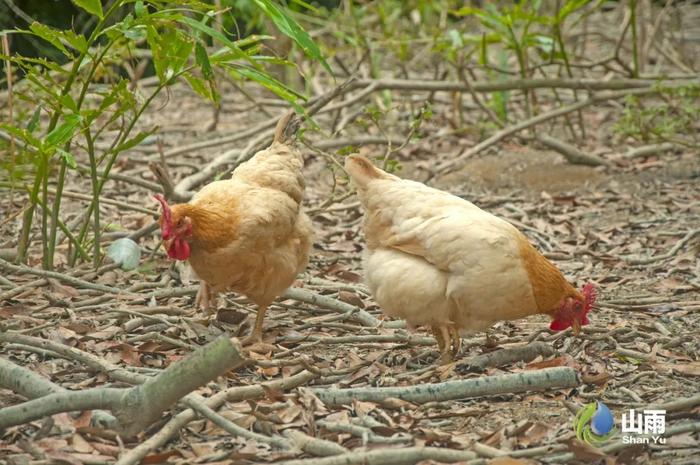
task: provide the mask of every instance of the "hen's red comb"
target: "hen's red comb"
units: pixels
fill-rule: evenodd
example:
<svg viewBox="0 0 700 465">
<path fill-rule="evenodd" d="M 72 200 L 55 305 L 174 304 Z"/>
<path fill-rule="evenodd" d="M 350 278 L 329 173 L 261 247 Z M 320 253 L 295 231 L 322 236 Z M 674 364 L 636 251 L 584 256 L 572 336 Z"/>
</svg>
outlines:
<svg viewBox="0 0 700 465">
<path fill-rule="evenodd" d="M 158 201 L 161 205 L 163 210 L 163 217 L 165 225 L 167 225 L 167 231 L 163 227 L 163 234 L 165 235 L 169 234 L 170 230 L 172 227 L 172 217 L 171 210 L 165 198 L 160 194 L 154 195 L 154 199 Z"/>
</svg>

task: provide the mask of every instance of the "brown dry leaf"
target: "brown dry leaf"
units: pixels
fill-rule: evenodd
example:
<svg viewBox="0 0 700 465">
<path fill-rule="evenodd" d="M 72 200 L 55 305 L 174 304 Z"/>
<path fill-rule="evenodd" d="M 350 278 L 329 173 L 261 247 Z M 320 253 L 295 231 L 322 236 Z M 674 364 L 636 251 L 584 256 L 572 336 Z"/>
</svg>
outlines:
<svg viewBox="0 0 700 465">
<path fill-rule="evenodd" d="M 291 423 L 292 422 L 301 415 L 304 410 L 297 404 L 290 403 L 288 407 L 278 410 L 277 414 L 280 420 L 285 424 Z"/>
<path fill-rule="evenodd" d="M 71 298 L 78 297 L 79 293 L 76 289 L 70 286 L 61 283 L 57 280 L 53 278 L 48 278 L 47 280 L 49 283 L 52 290 L 58 294 L 64 297 Z"/>
<path fill-rule="evenodd" d="M 387 408 L 396 410 L 407 409 L 411 409 L 416 406 L 410 402 L 397 398 L 389 397 L 384 399 L 380 402 L 381 406 Z"/>
<path fill-rule="evenodd" d="M 614 458 L 607 455 L 599 449 L 589 445 L 577 439 L 572 439 L 567 442 L 569 449 L 574 455 L 576 459 L 588 462 L 597 462 L 602 459 L 606 461 L 606 465 L 614 465 Z"/>
<path fill-rule="evenodd" d="M 83 465 L 83 461 L 78 458 L 76 454 L 70 454 L 65 452 L 59 451 L 51 451 L 46 453 L 46 457 L 51 460 L 48 461 L 51 463 L 58 463 L 62 465 Z"/>
<path fill-rule="evenodd" d="M 71 443 L 73 448 L 76 452 L 85 453 L 89 453 L 93 452 L 93 448 L 82 436 L 78 434 L 74 434 L 71 439 Z"/>
<path fill-rule="evenodd" d="M 334 412 L 326 416 L 325 419 L 326 420 L 333 423 L 348 424 L 350 423 L 350 418 L 349 414 L 347 410 L 339 410 L 341 411 Z"/>
<path fill-rule="evenodd" d="M 628 447 L 616 455 L 615 465 L 645 465 L 649 463 L 649 452 L 644 444 L 635 444 Z"/>
<path fill-rule="evenodd" d="M 202 457 L 210 455 L 216 450 L 216 442 L 208 442 L 206 443 L 190 443 L 190 447 L 193 453 L 198 457 Z"/>
<path fill-rule="evenodd" d="M 494 458 L 487 462 L 487 465 L 537 465 L 537 461 L 526 459 L 516 459 L 509 457 L 498 457 Z"/>
<path fill-rule="evenodd" d="M 668 364 L 667 366 L 673 370 L 673 371 L 678 373 L 682 375 L 695 376 L 700 376 L 700 362 L 691 362 L 693 363 L 679 364 Z"/>
<path fill-rule="evenodd" d="M 595 373 L 591 374 L 587 373 L 583 373 L 581 376 L 582 381 L 588 384 L 603 385 L 611 378 L 611 374 L 607 372 L 600 373 Z"/>
<path fill-rule="evenodd" d="M 243 322 L 247 317 L 247 313 L 242 312 L 234 309 L 219 309 L 216 315 L 216 319 L 221 322 L 233 325 L 237 325 Z"/>
<path fill-rule="evenodd" d="M 501 442 L 504 437 L 504 432 L 505 428 L 501 428 L 497 430 L 486 436 L 482 437 L 480 442 L 486 445 L 491 446 L 498 446 Z"/>
<path fill-rule="evenodd" d="M 576 369 L 580 369 L 581 365 L 569 354 L 565 354 L 565 355 L 546 360 L 531 363 L 525 366 L 525 369 L 531 370 L 536 369 L 540 369 L 554 367 L 561 367 L 559 366 L 570 367 Z"/>
<path fill-rule="evenodd" d="M 361 401 L 354 399 L 352 403 L 353 410 L 357 416 L 361 418 L 377 408 L 377 404 L 371 402 L 367 402 Z"/>
<path fill-rule="evenodd" d="M 317 416 L 322 415 L 328 415 L 328 410 L 323 402 L 308 388 L 301 387 L 297 389 L 299 393 L 298 398 L 299 402 L 305 407 L 307 411 L 312 412 Z"/>
<path fill-rule="evenodd" d="M 82 412 L 79 416 L 73 419 L 73 424 L 76 429 L 78 429 L 90 426 L 92 417 L 92 411 L 87 410 Z"/>
<path fill-rule="evenodd" d="M 543 423 L 537 422 L 525 431 L 519 435 L 518 443 L 524 447 L 528 447 L 534 444 L 539 444 L 544 438 L 548 436 L 551 430 L 550 426 Z"/>
<path fill-rule="evenodd" d="M 150 464 L 158 464 L 167 462 L 169 458 L 174 457 L 178 457 L 182 458 L 182 453 L 178 450 L 175 449 L 167 451 L 146 456 L 142 459 L 141 464 L 149 465 Z"/>
<path fill-rule="evenodd" d="M 338 293 L 338 298 L 342 301 L 362 309 L 366 308 L 363 300 L 353 292 L 346 291 L 341 289 Z"/>
<path fill-rule="evenodd" d="M 142 366 L 141 364 L 139 351 L 131 345 L 126 343 L 123 343 L 118 346 L 119 350 L 120 357 L 123 362 L 130 366 L 138 367 Z"/>
</svg>

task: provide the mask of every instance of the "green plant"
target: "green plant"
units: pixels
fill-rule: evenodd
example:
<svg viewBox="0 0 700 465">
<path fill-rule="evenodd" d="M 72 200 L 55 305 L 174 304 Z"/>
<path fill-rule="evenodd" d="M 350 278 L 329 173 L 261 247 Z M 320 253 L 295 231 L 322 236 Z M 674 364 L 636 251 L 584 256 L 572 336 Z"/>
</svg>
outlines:
<svg viewBox="0 0 700 465">
<path fill-rule="evenodd" d="M 94 266 L 101 261 L 101 244 L 100 196 L 112 168 L 121 154 L 137 145 L 158 129 L 136 131 L 136 123 L 161 91 L 183 78 L 194 91 L 216 104 L 220 100 L 214 70 L 222 69 L 236 79 L 252 80 L 276 93 L 298 109 L 303 96 L 271 76 L 264 67 L 270 62 L 289 64 L 275 57 L 260 55 L 261 45 L 268 36 L 251 36 L 234 40 L 211 24 L 218 13 L 212 5 L 196 0 L 183 0 L 175 4 L 160 0 L 113 0 L 105 10 L 99 0 L 73 0 L 77 5 L 94 18 L 95 25 L 88 34 L 78 33 L 70 29 L 60 30 L 34 21 L 27 30 L 7 31 L 2 33 L 27 34 L 41 39 L 63 55 L 69 63 L 65 67 L 51 59 L 4 55 L 0 58 L 23 72 L 26 85 L 13 96 L 37 107 L 27 125 L 12 122 L 1 124 L 0 128 L 17 140 L 18 157 L 12 154 L 13 163 L 3 165 L 9 172 L 10 183 L 14 188 L 23 173 L 32 173 L 33 179 L 29 185 L 18 184 L 27 191 L 29 202 L 24 212 L 18 243 L 18 259 L 25 262 L 31 239 L 36 208 L 40 209 L 40 233 L 43 250 L 43 268 L 53 269 L 58 229 L 63 230 L 73 249 L 71 264 L 78 258 L 87 259 L 90 245 Z M 61 220 L 61 200 L 68 172 L 79 169 L 78 160 L 87 161 L 92 197 L 83 222 L 74 231 Z M 309 36 L 283 8 L 269 0 L 255 0 L 255 5 L 266 15 L 310 57 L 328 67 L 318 48 Z M 119 65 L 137 54 L 151 56 L 158 82 L 154 90 L 144 95 L 134 92 Z"/>
<path fill-rule="evenodd" d="M 616 133 L 633 139 L 646 144 L 665 142 L 670 142 L 678 145 L 697 149 L 700 148 L 700 141 L 695 126 L 700 117 L 700 86 L 695 85 L 672 88 L 663 88 L 659 94 L 660 99 L 652 100 L 631 96 L 626 99 L 624 109 L 621 116 L 614 127 Z"/>
</svg>

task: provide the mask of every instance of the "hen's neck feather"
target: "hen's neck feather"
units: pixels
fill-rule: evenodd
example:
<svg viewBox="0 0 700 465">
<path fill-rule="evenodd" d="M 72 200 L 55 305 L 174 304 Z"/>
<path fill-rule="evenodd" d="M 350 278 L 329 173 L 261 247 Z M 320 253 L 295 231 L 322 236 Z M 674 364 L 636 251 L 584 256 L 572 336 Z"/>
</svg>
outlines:
<svg viewBox="0 0 700 465">
<path fill-rule="evenodd" d="M 173 207 L 173 218 L 189 217 L 192 225 L 192 237 L 191 242 L 194 248 L 200 248 L 208 252 L 212 252 L 218 248 L 225 246 L 231 242 L 235 237 L 235 226 L 239 220 L 234 210 L 230 208 L 225 209 L 213 207 L 209 208 L 191 204 L 181 204 Z"/>
<path fill-rule="evenodd" d="M 563 300 L 568 297 L 580 299 L 581 295 L 565 278 L 559 269 L 531 245 L 527 238 L 520 232 L 516 238 L 520 252 L 522 262 L 530 280 L 539 313 L 552 314 L 557 311 Z"/>
</svg>

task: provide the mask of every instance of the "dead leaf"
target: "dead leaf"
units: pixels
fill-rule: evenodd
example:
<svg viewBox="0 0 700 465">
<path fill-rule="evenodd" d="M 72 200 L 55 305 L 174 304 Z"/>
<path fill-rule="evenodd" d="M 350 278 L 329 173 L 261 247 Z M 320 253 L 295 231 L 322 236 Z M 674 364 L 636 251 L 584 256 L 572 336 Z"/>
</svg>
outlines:
<svg viewBox="0 0 700 465">
<path fill-rule="evenodd" d="M 532 460 L 524 459 L 516 459 L 509 457 L 498 457 L 494 458 L 487 462 L 487 465 L 537 465 L 538 462 Z"/>
<path fill-rule="evenodd" d="M 93 452 L 93 448 L 82 436 L 78 434 L 74 434 L 71 439 L 71 443 L 73 448 L 76 452 L 85 453 L 89 453 Z"/>
<path fill-rule="evenodd" d="M 668 364 L 667 366 L 673 370 L 673 371 L 678 373 L 682 375 L 695 376 L 700 376 L 700 362 L 691 362 L 693 363 L 679 364 Z"/>
<path fill-rule="evenodd" d="M 569 449 L 574 455 L 576 459 L 588 462 L 596 462 L 602 459 L 606 461 L 606 465 L 614 465 L 614 458 L 607 455 L 602 451 L 577 439 L 572 439 L 567 442 Z"/>
<path fill-rule="evenodd" d="M 546 360 L 535 362 L 528 364 L 525 368 L 529 370 L 563 366 L 572 368 L 576 369 L 580 369 L 580 364 L 573 359 L 573 357 L 566 353 L 565 355 Z"/>
</svg>

